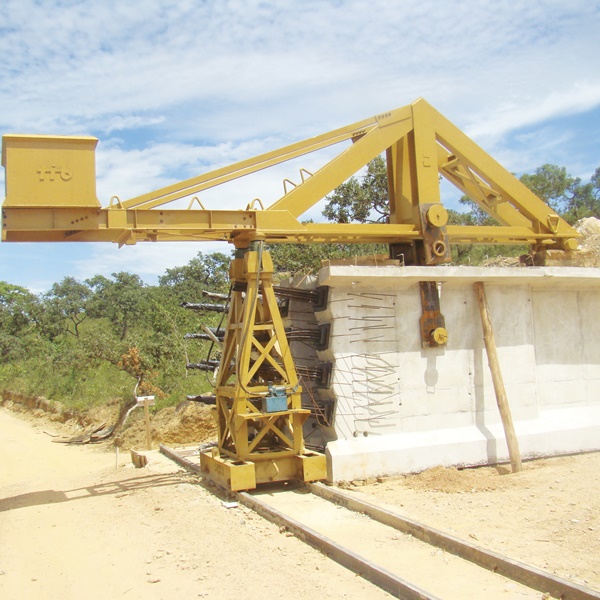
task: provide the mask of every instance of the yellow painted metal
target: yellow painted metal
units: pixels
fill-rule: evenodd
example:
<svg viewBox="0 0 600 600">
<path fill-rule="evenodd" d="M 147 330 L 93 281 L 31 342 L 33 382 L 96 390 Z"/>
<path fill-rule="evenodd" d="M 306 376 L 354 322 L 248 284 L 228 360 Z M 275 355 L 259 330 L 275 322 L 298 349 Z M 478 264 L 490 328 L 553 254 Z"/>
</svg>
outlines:
<svg viewBox="0 0 600 600">
<path fill-rule="evenodd" d="M 501 224 L 517 226 L 531 227 L 531 221 L 523 215 L 503 197 L 502 191 L 492 182 L 485 182 L 465 164 L 445 148 L 438 146 L 438 166 L 441 174 Z"/>
<path fill-rule="evenodd" d="M 301 408 L 301 391 L 272 286 L 272 264 L 269 254 L 262 250 L 262 243 L 358 243 L 373 242 L 419 247 L 415 255 L 426 265 L 449 261 L 448 243 L 486 243 L 531 244 L 534 248 L 574 250 L 579 233 L 422 98 L 409 105 L 122 202 L 118 200 L 103 209 L 95 196 L 95 137 L 76 137 L 4 135 L 1 161 L 6 169 L 6 198 L 3 206 L 2 241 L 110 241 L 123 246 L 145 241 L 223 240 L 236 245 L 238 257 L 231 264 L 232 294 L 227 328 L 218 375 L 216 416 L 219 430 L 218 449 L 201 455 L 201 465 L 206 474 L 232 490 L 251 489 L 261 482 L 299 478 L 308 481 L 326 478 L 325 457 L 305 451 L 302 427 L 310 412 Z M 344 142 L 340 153 L 312 175 L 302 169 L 302 180 L 265 210 L 257 198 L 241 210 L 206 210 L 200 202 L 190 202 L 187 210 L 165 209 L 166 204 L 290 160 Z M 390 218 L 386 224 L 301 223 L 300 216 L 383 151 L 387 159 Z M 498 221 L 499 225 L 482 227 L 447 225 L 448 215 L 440 200 L 439 175 L 447 179 Z M 268 413 L 267 396 L 284 391 L 287 409 Z M 448 333 L 441 326 L 433 333 L 436 345 L 444 344 Z"/>
<path fill-rule="evenodd" d="M 223 487 L 233 491 L 239 491 L 255 489 L 257 483 L 254 464 L 237 461 L 222 457 L 217 453 L 213 453 L 209 451 L 200 454 L 200 464 L 202 473 L 207 477 Z"/>
<path fill-rule="evenodd" d="M 411 105 L 413 118 L 414 154 L 413 158 L 418 200 L 420 204 L 440 202 L 440 192 L 438 176 L 437 153 L 437 144 L 435 128 L 435 120 L 432 114 L 432 109 L 429 104 L 423 101 L 418 101 Z"/>
<path fill-rule="evenodd" d="M 506 201 L 523 216 L 530 221 L 530 228 L 537 233 L 550 232 L 561 238 L 578 237 L 577 232 L 562 219 L 545 203 L 540 199 L 515 177 L 498 163 L 455 126 L 430 106 L 432 117 L 439 141 L 446 148 L 467 168 L 479 179 L 498 191 L 498 197 L 494 194 L 485 200 L 481 198 L 473 198 L 487 213 L 493 213 L 495 206 Z M 523 222 L 518 223 L 513 220 L 511 211 L 506 220 L 506 224 L 518 226 Z M 549 225 L 549 218 L 557 224 L 555 232 Z"/>
<path fill-rule="evenodd" d="M 217 170 L 149 193 L 129 200 L 122 203 L 123 208 L 133 208 L 138 207 L 153 208 L 183 197 L 198 193 L 211 188 L 258 171 L 345 141 L 358 138 L 377 126 L 377 117 L 373 117 L 313 138 L 287 146 Z"/>
<path fill-rule="evenodd" d="M 428 208 L 426 213 L 426 217 L 429 224 L 436 227 L 442 227 L 446 225 L 448 221 L 449 216 L 447 210 L 440 204 L 436 204 Z"/>
<path fill-rule="evenodd" d="M 219 440 L 217 461 L 206 459 L 207 469 L 226 469 L 227 465 L 252 464 L 255 468 L 255 482 L 304 478 L 301 459 L 305 454 L 302 426 L 311 412 L 301 407 L 301 389 L 279 311 L 272 283 L 273 265 L 269 254 L 259 242 L 254 249 L 242 249 L 231 263 L 230 275 L 233 286 L 225 337 L 216 385 L 216 403 Z M 263 402 L 275 389 L 285 394 L 287 409 L 274 412 L 265 412 Z M 327 477 L 323 460 L 323 468 L 319 473 L 315 466 L 312 472 L 317 480 Z M 233 476 L 229 468 L 229 479 Z"/>
<path fill-rule="evenodd" d="M 419 219 L 418 197 L 416 185 L 416 177 L 414 155 L 414 132 L 409 133 L 386 150 L 388 182 L 388 195 L 390 207 L 390 224 L 407 223 L 417 223 Z"/>
<path fill-rule="evenodd" d="M 107 210 L 40 209 L 30 208 L 22 209 L 4 208 L 2 240 L 13 242 L 84 242 L 88 241 L 117 243 L 121 245 L 149 241 L 226 241 L 245 248 L 252 240 L 263 240 L 269 243 L 367 243 L 391 243 L 420 239 L 421 235 L 415 224 L 366 224 L 300 223 L 286 211 L 188 211 L 163 211 L 159 217 L 157 210 L 139 211 L 125 211 L 109 220 Z M 576 230 L 563 230 L 561 234 L 552 234 L 525 226 L 457 226 L 447 225 L 450 243 L 477 243 L 534 244 L 545 241 L 555 244 L 580 237 Z M 240 222 L 242 215 L 248 215 L 247 220 Z"/>
<path fill-rule="evenodd" d="M 376 242 L 394 244 L 418 241 L 431 245 L 429 256 L 435 256 L 433 243 L 527 243 L 571 250 L 578 233 L 422 98 L 410 105 L 232 165 L 102 209 L 95 196 L 94 150 L 98 140 L 90 137 L 32 136 L 8 135 L 3 138 L 3 161 L 7 174 L 7 193 L 3 208 L 3 241 L 110 241 L 122 245 L 148 241 L 225 240 L 241 248 L 259 239 L 271 243 Z M 340 142 L 354 142 L 317 172 L 309 176 L 265 210 L 248 209 L 244 210 L 206 210 L 201 206 L 184 210 L 166 210 L 161 205 Z M 388 224 L 362 224 L 300 223 L 300 216 L 383 150 L 388 158 L 390 217 Z M 445 226 L 440 198 L 438 175 L 444 176 L 499 221 L 500 226 L 491 229 Z M 424 211 L 419 209 L 425 205 L 436 205 Z"/>
<path fill-rule="evenodd" d="M 564 249 L 568 251 L 573 251 L 577 250 L 578 246 L 578 243 L 576 239 L 570 238 L 572 239 L 567 239 L 563 244 Z"/>
<path fill-rule="evenodd" d="M 3 135 L 2 165 L 6 167 L 6 198 L 3 208 L 30 207 L 75 207 L 100 208 L 101 206 L 96 196 L 95 151 L 98 140 L 93 137 L 78 137 L 27 135 Z"/>
<path fill-rule="evenodd" d="M 281 481 L 298 480 L 308 482 L 326 479 L 326 459 L 323 454 L 308 452 L 302 455 L 296 455 L 283 457 L 279 456 L 255 462 L 241 462 L 207 451 L 200 454 L 201 470 L 205 476 L 231 491 L 239 491 L 255 489 L 258 484 L 271 483 Z"/>
<path fill-rule="evenodd" d="M 446 344 L 448 340 L 448 331 L 443 327 L 436 327 L 431 334 L 432 339 L 437 345 L 441 346 Z"/>
<path fill-rule="evenodd" d="M 307 180 L 270 206 L 268 210 L 287 210 L 296 217 L 300 216 L 329 193 L 367 164 L 371 160 L 383 152 L 395 141 L 405 136 L 413 128 L 409 106 L 377 117 L 379 127 L 366 133 L 352 145 L 328 163 Z"/>
</svg>

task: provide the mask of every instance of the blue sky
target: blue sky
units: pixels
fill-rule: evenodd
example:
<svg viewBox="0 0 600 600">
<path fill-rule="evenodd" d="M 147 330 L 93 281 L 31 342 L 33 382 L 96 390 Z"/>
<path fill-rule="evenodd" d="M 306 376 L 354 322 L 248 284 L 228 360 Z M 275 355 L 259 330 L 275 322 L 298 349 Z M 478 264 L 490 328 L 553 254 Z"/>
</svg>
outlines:
<svg viewBox="0 0 600 600">
<path fill-rule="evenodd" d="M 101 139 L 97 149 L 97 195 L 104 206 L 114 194 L 123 199 L 366 118 L 424 97 L 510 170 L 521 174 L 547 162 L 566 166 L 570 173 L 587 180 L 600 164 L 600 3 L 596 0 L 386 0 L 247 0 L 145 1 L 3 0 L 0 9 L 0 132 L 94 135 Z M 141 244 L 120 249 L 111 244 L 7 244 L 0 244 L 0 279 L 41 292 L 68 275 L 79 279 L 126 270 L 152 283 L 169 268 L 187 263 L 197 252 L 228 251 L 229 246 L 204 243 Z M 242 208 L 255 196 L 268 202 L 281 195 L 283 177 L 296 178 L 296 165 L 287 164 L 202 197 L 207 208 Z M 310 167 L 314 158 L 306 158 L 301 166 Z"/>
</svg>

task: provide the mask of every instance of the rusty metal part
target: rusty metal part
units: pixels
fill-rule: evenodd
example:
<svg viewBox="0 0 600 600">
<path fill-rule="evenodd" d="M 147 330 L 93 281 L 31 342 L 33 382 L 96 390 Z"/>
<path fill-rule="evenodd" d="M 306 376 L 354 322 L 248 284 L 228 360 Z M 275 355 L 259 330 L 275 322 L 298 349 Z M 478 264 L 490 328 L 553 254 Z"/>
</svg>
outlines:
<svg viewBox="0 0 600 600">
<path fill-rule="evenodd" d="M 329 345 L 329 341 L 331 329 L 331 323 L 324 323 L 326 324 L 321 324 L 316 328 L 297 328 L 291 327 L 284 330 L 289 341 L 302 341 L 312 346 L 319 351 L 325 350 Z"/>
<path fill-rule="evenodd" d="M 211 340 L 212 338 L 206 333 L 188 333 L 184 335 L 184 339 L 194 339 Z M 220 328 L 210 327 L 209 331 L 221 341 L 223 341 L 225 334 L 225 330 Z"/>
<path fill-rule="evenodd" d="M 332 367 L 332 363 L 324 363 L 318 366 L 306 366 L 296 365 L 295 369 L 297 376 L 301 379 L 308 379 L 314 381 L 316 384 L 317 388 L 324 389 L 329 388 L 331 383 Z M 269 365 L 265 365 L 257 371 L 257 375 L 264 381 L 268 381 L 276 376 L 276 370 Z"/>
<path fill-rule="evenodd" d="M 222 313 L 227 312 L 227 305 L 216 304 L 206 303 L 193 303 L 185 302 L 181 304 L 182 309 L 183 308 L 199 311 L 207 311 L 218 312 Z"/>
<path fill-rule="evenodd" d="M 323 310 L 326 307 L 329 287 L 325 286 L 320 286 L 313 290 L 308 290 L 278 286 L 273 286 L 273 289 L 277 297 L 281 298 L 298 300 L 313 303 L 315 311 Z"/>
<path fill-rule="evenodd" d="M 198 402 L 203 403 L 209 405 L 216 405 L 216 395 L 187 395 L 186 398 L 189 401 Z"/>
<path fill-rule="evenodd" d="M 419 207 L 423 229 L 423 264 L 428 265 L 434 265 L 446 263 L 451 261 L 450 245 L 446 227 L 448 216 L 446 209 L 440 203 L 420 204 Z"/>
<path fill-rule="evenodd" d="M 420 319 L 420 325 L 422 344 L 424 348 L 433 347 L 439 347 L 443 346 L 447 343 L 448 335 L 445 325 L 445 319 L 441 313 L 439 296 L 437 282 L 420 282 L 420 291 L 422 307 L 422 315 Z"/>
<path fill-rule="evenodd" d="M 219 361 L 213 360 L 204 360 L 197 363 L 186 363 L 186 369 L 193 370 L 210 371 L 214 371 L 219 365 Z"/>
</svg>

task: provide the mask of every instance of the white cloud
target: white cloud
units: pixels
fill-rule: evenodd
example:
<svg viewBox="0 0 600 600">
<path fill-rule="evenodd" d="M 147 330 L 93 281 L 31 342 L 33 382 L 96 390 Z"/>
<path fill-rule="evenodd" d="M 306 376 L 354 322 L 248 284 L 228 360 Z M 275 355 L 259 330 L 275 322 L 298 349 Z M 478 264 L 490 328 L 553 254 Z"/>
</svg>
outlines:
<svg viewBox="0 0 600 600">
<path fill-rule="evenodd" d="M 100 145 L 97 150 L 97 193 L 102 204 L 106 206 L 110 198 L 115 195 L 124 200 L 206 173 L 278 148 L 282 145 L 282 140 L 267 138 L 238 144 L 224 143 L 212 146 L 195 146 L 191 144 L 154 144 L 138 150 L 128 150 L 117 139 Z M 260 198 L 265 208 L 284 194 L 283 179 L 289 179 L 297 184 L 301 181 L 300 168 L 314 173 L 332 157 L 343 149 L 341 144 L 286 162 L 203 192 L 198 196 L 206 209 L 242 209 L 255 198 Z M 190 198 L 185 201 L 171 204 L 168 208 L 184 208 L 188 206 Z"/>
<path fill-rule="evenodd" d="M 575 82 L 569 89 L 553 91 L 540 101 L 532 96 L 521 98 L 519 102 L 512 100 L 496 108 L 493 114 L 487 119 L 467 128 L 466 133 L 477 139 L 497 140 L 500 136 L 510 131 L 546 121 L 555 118 L 588 111 L 600 105 L 600 82 Z"/>
<path fill-rule="evenodd" d="M 145 281 L 152 284 L 156 283 L 159 276 L 164 275 L 167 269 L 186 264 L 200 252 L 207 254 L 214 252 L 221 252 L 229 256 L 232 247 L 225 243 L 205 243 L 201 244 L 183 242 L 181 243 L 141 243 L 134 246 L 125 246 L 119 249 L 115 244 L 94 243 L 89 245 L 89 252 L 85 259 L 76 259 L 72 261 L 75 277 L 81 280 L 100 274 L 109 277 L 114 273 L 123 271 L 137 273 Z"/>
<path fill-rule="evenodd" d="M 124 199 L 405 104 L 422 96 L 516 172 L 546 162 L 543 151 L 554 152 L 560 140 L 568 159 L 570 146 L 593 143 L 576 138 L 571 131 L 549 131 L 547 120 L 579 114 L 600 106 L 600 5 L 588 0 L 538 0 L 438 2 L 434 0 L 317 0 L 266 2 L 262 0 L 146 0 L 90 2 L 83 0 L 5 0 L 0 5 L 0 107 L 0 129 L 4 132 L 84 134 L 98 135 L 98 194 L 104 205 L 113 194 Z M 257 195 L 268 204 L 282 193 L 282 178 L 297 179 L 299 165 L 315 171 L 320 159 L 308 157 L 201 195 L 207 207 L 240 208 Z M 114 255 L 114 266 L 123 261 L 136 270 L 163 268 L 170 259 L 188 261 L 167 243 L 165 249 L 123 249 Z M 83 270 L 113 268 L 113 251 L 96 249 L 77 267 Z M 535 126 L 540 130 L 515 145 L 508 135 Z"/>
<path fill-rule="evenodd" d="M 425 97 L 454 117 L 474 126 L 485 118 L 502 112 L 508 100 L 542 102 L 557 88 L 566 90 L 594 76 L 598 62 L 598 9 L 594 3 L 520 0 L 509 4 L 486 1 L 456 3 L 365 1 L 334 2 L 307 0 L 299 6 L 288 2 L 271 3 L 224 0 L 199 3 L 160 2 L 44 3 L 40 6 L 23 0 L 4 7 L 7 32 L 0 41 L 0 51 L 12 58 L 1 67 L 3 121 L 36 129 L 79 131 L 90 126 L 109 132 L 119 121 L 132 127 L 162 122 L 164 135 L 185 138 L 204 136 L 216 140 L 238 140 L 276 131 L 292 135 L 299 127 L 319 131 Z"/>
</svg>

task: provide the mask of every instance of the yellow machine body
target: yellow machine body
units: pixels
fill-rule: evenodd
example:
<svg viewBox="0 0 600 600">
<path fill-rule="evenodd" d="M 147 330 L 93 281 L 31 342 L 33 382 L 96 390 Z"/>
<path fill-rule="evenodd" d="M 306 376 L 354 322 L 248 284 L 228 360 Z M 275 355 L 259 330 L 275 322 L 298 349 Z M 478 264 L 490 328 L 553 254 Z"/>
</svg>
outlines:
<svg viewBox="0 0 600 600">
<path fill-rule="evenodd" d="M 572 249 L 579 234 L 547 205 L 423 99 L 412 104 L 333 131 L 124 201 L 113 198 L 109 206 L 101 209 L 95 195 L 94 138 L 77 137 L 8 135 L 3 137 L 3 161 L 7 174 L 7 192 L 4 204 L 2 236 L 5 241 L 111 241 L 124 245 L 142 241 L 183 240 L 226 240 L 241 248 L 258 239 L 270 243 L 378 242 L 390 244 L 424 242 L 427 265 L 449 261 L 448 243 L 509 243 Z M 168 210 L 164 205 L 244 176 L 348 140 L 353 142 L 314 174 L 303 171 L 303 180 L 265 210 L 257 209 L 254 202 L 239 210 L 207 210 L 192 201 L 188 210 Z M 387 157 L 390 210 L 389 223 L 365 224 L 301 223 L 300 216 L 383 151 Z M 447 179 L 499 222 L 498 226 L 468 226 L 446 225 L 440 199 L 440 176 Z"/>
<path fill-rule="evenodd" d="M 6 167 L 6 197 L 3 208 L 72 207 L 100 209 L 101 205 L 96 196 L 95 150 L 98 140 L 92 137 L 4 135 L 3 139 L 2 158 L 2 165 Z"/>
<path fill-rule="evenodd" d="M 232 490 L 251 489 L 260 483 L 297 479 L 312 481 L 326 478 L 325 456 L 305 450 L 302 427 L 311 412 L 301 407 L 301 389 L 279 311 L 272 283 L 273 265 L 270 256 L 258 243 L 257 248 L 239 252 L 242 256 L 231 261 L 230 273 L 233 289 L 216 387 L 216 403 L 219 438 L 217 452 L 208 452 L 201 455 L 201 468 L 213 479 L 222 483 Z"/>
<path fill-rule="evenodd" d="M 301 428 L 309 413 L 300 406 L 300 387 L 272 286 L 272 262 L 262 243 L 387 243 L 395 255 L 411 256 L 416 264 L 432 265 L 450 262 L 451 243 L 489 243 L 530 244 L 535 251 L 550 248 L 574 250 L 579 234 L 554 211 L 430 105 L 421 99 L 409 105 L 122 202 L 114 196 L 108 207 L 101 207 L 95 192 L 95 137 L 76 137 L 7 135 L 3 138 L 2 163 L 6 169 L 6 198 L 2 211 L 2 240 L 7 241 L 109 241 L 123 245 L 146 241 L 223 240 L 235 244 L 237 257 L 230 266 L 233 292 L 216 390 L 219 446 L 201 455 L 201 468 L 208 477 L 233 490 L 251 489 L 262 482 L 298 479 L 309 481 L 326 478 L 325 456 L 306 451 Z M 201 194 L 204 190 L 345 141 L 342 151 L 313 174 L 301 169 L 301 181 L 266 209 L 256 199 L 240 210 L 208 210 L 193 199 L 186 210 L 164 208 L 172 201 Z M 365 224 L 301 223 L 303 214 L 378 155 L 386 153 L 390 212 L 389 223 Z M 441 203 L 440 176 L 453 184 L 499 222 L 496 226 L 448 226 L 448 213 Z M 421 289 L 423 312 L 420 327 L 424 347 L 444 345 L 448 338 L 435 284 L 423 282 Z"/>
</svg>

